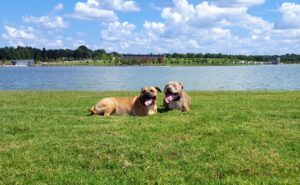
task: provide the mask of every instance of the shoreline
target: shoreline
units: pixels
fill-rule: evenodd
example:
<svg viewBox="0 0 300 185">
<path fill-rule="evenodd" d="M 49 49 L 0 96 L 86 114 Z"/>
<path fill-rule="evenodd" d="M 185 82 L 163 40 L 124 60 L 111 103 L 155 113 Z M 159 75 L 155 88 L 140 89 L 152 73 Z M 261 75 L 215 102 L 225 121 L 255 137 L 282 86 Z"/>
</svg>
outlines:
<svg viewBox="0 0 300 185">
<path fill-rule="evenodd" d="M 279 64 L 240 64 L 216 65 L 90 65 L 82 64 L 84 65 L 78 64 L 79 65 L 67 64 L 68 65 L 62 64 L 39 64 L 31 66 L 25 66 L 7 65 L 0 65 L 0 67 L 205 67 L 232 66 L 273 66 L 292 65 L 300 65 L 300 62 L 299 64 L 295 63 L 283 63 Z"/>
</svg>

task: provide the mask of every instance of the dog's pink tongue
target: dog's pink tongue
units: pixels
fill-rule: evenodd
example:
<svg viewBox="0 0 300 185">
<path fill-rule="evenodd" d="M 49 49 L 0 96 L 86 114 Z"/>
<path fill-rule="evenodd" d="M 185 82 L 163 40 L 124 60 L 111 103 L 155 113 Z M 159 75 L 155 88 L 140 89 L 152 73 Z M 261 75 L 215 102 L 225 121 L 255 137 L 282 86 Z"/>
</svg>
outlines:
<svg viewBox="0 0 300 185">
<path fill-rule="evenodd" d="M 172 95 L 167 95 L 165 98 L 166 103 L 169 103 L 173 100 L 174 96 Z"/>
<path fill-rule="evenodd" d="M 148 106 L 152 104 L 153 102 L 153 100 L 147 100 L 144 102 L 145 106 Z"/>
</svg>

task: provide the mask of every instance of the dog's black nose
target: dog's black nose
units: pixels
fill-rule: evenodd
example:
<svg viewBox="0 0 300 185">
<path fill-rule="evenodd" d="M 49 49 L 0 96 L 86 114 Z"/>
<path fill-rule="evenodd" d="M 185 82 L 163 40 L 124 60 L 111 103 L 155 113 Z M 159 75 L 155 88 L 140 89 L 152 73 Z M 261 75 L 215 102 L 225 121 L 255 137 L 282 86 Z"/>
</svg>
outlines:
<svg viewBox="0 0 300 185">
<path fill-rule="evenodd" d="M 149 92 L 147 92 L 142 96 L 147 99 L 148 98 L 153 98 L 153 95 Z"/>
<path fill-rule="evenodd" d="M 172 93 L 172 88 L 171 87 L 167 87 L 166 92 L 168 93 Z"/>
</svg>

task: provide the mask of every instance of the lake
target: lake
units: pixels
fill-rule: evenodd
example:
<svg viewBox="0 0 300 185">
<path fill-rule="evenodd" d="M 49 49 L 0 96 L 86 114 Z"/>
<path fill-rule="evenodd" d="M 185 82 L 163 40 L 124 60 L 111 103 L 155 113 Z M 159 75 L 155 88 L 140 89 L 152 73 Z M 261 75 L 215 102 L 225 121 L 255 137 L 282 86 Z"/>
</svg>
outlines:
<svg viewBox="0 0 300 185">
<path fill-rule="evenodd" d="M 86 66 L 66 67 L 0 67 L 0 90 L 98 90 L 102 91 L 111 90 L 138 90 L 142 87 L 148 85 L 154 85 L 162 88 L 168 81 L 178 81 L 182 82 L 186 90 L 300 90 L 300 65 L 261 65 L 257 66 L 222 66 L 164 67 L 93 67 Z"/>
</svg>

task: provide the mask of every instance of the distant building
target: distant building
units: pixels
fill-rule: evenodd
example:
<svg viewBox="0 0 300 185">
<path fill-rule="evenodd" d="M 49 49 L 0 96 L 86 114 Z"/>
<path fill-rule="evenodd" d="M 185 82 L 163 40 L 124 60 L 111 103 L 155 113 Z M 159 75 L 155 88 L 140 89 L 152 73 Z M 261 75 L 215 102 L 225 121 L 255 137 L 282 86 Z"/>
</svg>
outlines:
<svg viewBox="0 0 300 185">
<path fill-rule="evenodd" d="M 157 55 L 151 54 L 144 55 L 140 54 L 124 54 L 123 53 L 122 58 L 126 60 L 131 60 L 136 61 L 140 63 L 146 63 L 150 61 L 157 63 L 164 63 L 165 61 L 166 56 L 162 54 Z"/>
<path fill-rule="evenodd" d="M 34 60 L 32 59 L 27 59 L 25 60 L 14 60 L 12 61 L 12 65 L 17 66 L 33 66 L 34 64 Z"/>
<path fill-rule="evenodd" d="M 270 64 L 277 65 L 281 64 L 281 59 L 282 58 L 278 57 L 277 58 L 270 61 L 272 63 Z"/>
</svg>

